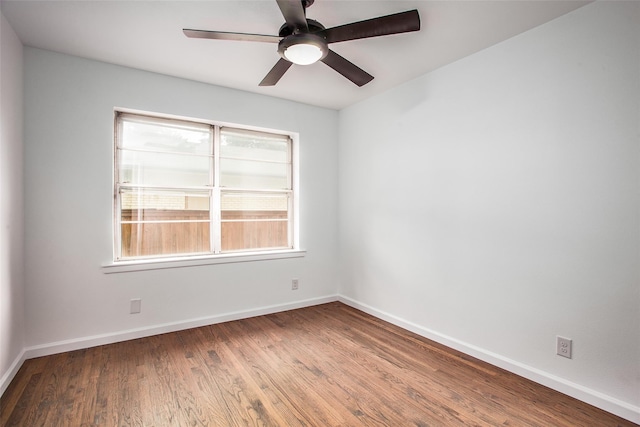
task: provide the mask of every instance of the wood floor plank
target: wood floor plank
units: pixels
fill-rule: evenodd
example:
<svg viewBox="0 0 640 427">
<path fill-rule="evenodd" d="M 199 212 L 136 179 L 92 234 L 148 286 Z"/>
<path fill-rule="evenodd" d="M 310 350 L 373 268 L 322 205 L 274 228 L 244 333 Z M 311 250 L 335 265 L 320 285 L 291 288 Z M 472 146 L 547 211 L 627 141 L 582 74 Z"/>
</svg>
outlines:
<svg viewBox="0 0 640 427">
<path fill-rule="evenodd" d="M 322 305 L 219 324 L 45 357 L 26 361 L 0 400 L 0 426 L 294 426 L 544 426 L 627 427 L 635 424 L 380 320 L 340 303 Z"/>
</svg>

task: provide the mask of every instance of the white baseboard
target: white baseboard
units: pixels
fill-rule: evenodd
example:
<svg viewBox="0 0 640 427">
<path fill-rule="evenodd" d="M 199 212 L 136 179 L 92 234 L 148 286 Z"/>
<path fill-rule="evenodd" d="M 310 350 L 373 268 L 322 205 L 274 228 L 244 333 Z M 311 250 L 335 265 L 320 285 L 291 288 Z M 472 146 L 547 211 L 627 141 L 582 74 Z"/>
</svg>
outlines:
<svg viewBox="0 0 640 427">
<path fill-rule="evenodd" d="M 332 302 L 339 300 L 336 295 L 322 297 L 282 304 L 268 306 L 217 315 L 198 318 L 117 332 L 86 337 L 44 344 L 26 348 L 25 351 L 27 359 L 92 347 L 140 338 L 220 323 L 269 314 Z"/>
<path fill-rule="evenodd" d="M 0 379 L 0 396 L 2 396 L 15 376 L 22 365 L 26 359 L 25 353 L 25 349 L 23 349 L 11 365 L 8 370 L 4 373 Z"/>
<path fill-rule="evenodd" d="M 7 372 L 2 376 L 0 384 L 0 396 L 2 395 L 24 362 L 28 359 L 103 345 L 156 335 L 225 322 L 307 307 L 337 301 L 337 294 L 315 298 L 288 303 L 261 307 L 247 310 L 232 312 L 219 315 L 204 317 L 128 330 L 73 339 L 49 343 L 25 348 L 16 359 Z"/>
<path fill-rule="evenodd" d="M 385 321 L 456 350 L 555 390 L 630 421 L 640 424 L 640 408 L 612 397 L 556 376 L 470 344 L 461 341 L 421 326 L 357 301 L 345 296 L 339 295 L 338 301 Z"/>
</svg>

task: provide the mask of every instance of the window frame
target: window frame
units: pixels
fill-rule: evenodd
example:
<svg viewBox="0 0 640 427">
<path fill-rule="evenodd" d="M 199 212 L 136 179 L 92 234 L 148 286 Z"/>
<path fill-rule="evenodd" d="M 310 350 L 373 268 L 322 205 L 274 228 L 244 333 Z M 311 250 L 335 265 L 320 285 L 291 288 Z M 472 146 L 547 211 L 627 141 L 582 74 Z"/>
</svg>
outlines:
<svg viewBox="0 0 640 427">
<path fill-rule="evenodd" d="M 102 266 L 111 271 L 104 272 L 136 271 L 140 269 L 171 268 L 184 266 L 285 258 L 303 256 L 306 252 L 299 248 L 299 176 L 298 133 L 237 124 L 140 111 L 120 108 L 115 108 L 114 112 L 113 161 L 112 167 L 113 177 L 112 193 L 113 199 L 113 254 L 112 261 Z M 123 189 L 165 189 L 186 190 L 186 187 L 156 186 L 146 186 L 142 184 L 123 185 L 120 181 L 120 159 L 119 153 L 122 146 L 122 121 L 130 118 L 159 123 L 173 121 L 177 124 L 195 125 L 202 128 L 209 127 L 212 151 L 209 167 L 209 184 L 203 187 L 188 188 L 188 190 L 209 191 L 209 252 L 147 255 L 138 257 L 122 257 L 122 216 L 121 193 Z M 246 188 L 221 187 L 220 160 L 222 156 L 220 148 L 221 132 L 225 128 L 243 131 L 264 133 L 286 138 L 289 144 L 288 155 L 288 188 L 283 190 Z M 260 193 L 287 194 L 288 203 L 287 210 L 287 247 L 267 248 L 248 248 L 236 250 L 222 250 L 221 241 L 223 220 L 221 202 L 223 194 L 244 193 Z"/>
</svg>

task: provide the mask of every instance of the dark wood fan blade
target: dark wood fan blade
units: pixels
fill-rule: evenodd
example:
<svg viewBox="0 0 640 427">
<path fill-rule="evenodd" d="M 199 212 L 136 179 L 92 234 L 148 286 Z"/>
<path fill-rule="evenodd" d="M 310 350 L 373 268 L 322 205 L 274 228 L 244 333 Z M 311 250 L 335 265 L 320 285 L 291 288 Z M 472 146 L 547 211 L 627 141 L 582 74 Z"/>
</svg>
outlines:
<svg viewBox="0 0 640 427">
<path fill-rule="evenodd" d="M 286 60 L 281 58 L 269 72 L 260 83 L 259 86 L 272 86 L 276 84 L 281 78 L 287 70 L 291 67 L 292 63 Z"/>
<path fill-rule="evenodd" d="M 417 10 L 410 10 L 412 11 L 403 12 L 348 24 L 323 30 L 315 33 L 325 38 L 328 43 L 332 43 L 358 39 L 374 37 L 395 34 L 416 31 L 420 30 L 420 18 Z"/>
<path fill-rule="evenodd" d="M 362 86 L 371 81 L 374 77 L 333 51 L 329 49 L 327 56 L 321 61 L 351 81 L 358 86 Z"/>
<path fill-rule="evenodd" d="M 276 0 L 287 24 L 295 29 L 305 30 L 303 31 L 308 33 L 308 23 L 307 25 L 305 10 L 301 0 Z"/>
<path fill-rule="evenodd" d="M 187 29 L 183 29 L 184 34 L 188 37 L 193 38 L 213 39 L 224 40 L 249 41 L 264 42 L 277 43 L 283 38 L 278 36 L 253 34 L 239 33 L 225 32 Z"/>
</svg>

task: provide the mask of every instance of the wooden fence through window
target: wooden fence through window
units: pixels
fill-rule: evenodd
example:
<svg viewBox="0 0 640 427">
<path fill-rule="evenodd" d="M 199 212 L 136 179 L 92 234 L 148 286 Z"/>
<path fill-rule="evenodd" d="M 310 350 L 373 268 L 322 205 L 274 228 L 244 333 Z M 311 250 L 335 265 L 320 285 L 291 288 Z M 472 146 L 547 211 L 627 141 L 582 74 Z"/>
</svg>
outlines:
<svg viewBox="0 0 640 427">
<path fill-rule="evenodd" d="M 192 210 L 122 209 L 122 221 L 146 221 L 142 223 L 123 223 L 121 232 L 122 258 L 145 256 L 211 252 L 209 212 L 202 210 Z M 221 237 L 222 251 L 269 248 L 288 248 L 288 224 L 286 211 L 238 211 L 222 211 Z M 205 222 L 166 222 L 168 221 L 207 221 Z"/>
</svg>

